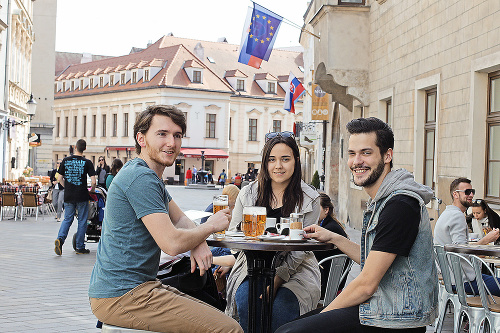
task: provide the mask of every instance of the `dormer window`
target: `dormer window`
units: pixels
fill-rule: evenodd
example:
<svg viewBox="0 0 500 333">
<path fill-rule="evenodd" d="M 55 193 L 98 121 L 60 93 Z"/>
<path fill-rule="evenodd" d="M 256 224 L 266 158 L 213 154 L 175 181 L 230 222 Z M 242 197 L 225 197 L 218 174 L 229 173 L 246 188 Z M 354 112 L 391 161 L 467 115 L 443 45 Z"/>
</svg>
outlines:
<svg viewBox="0 0 500 333">
<path fill-rule="evenodd" d="M 120 80 L 120 84 L 123 85 L 126 83 L 126 75 L 125 73 L 121 73 Z"/>
<path fill-rule="evenodd" d="M 241 79 L 237 79 L 237 85 L 236 90 L 239 91 L 245 91 L 245 80 Z"/>
<path fill-rule="evenodd" d="M 75 89 L 75 84 L 74 83 L 76 82 L 72 81 L 71 82 L 71 87 L 70 91 L 74 91 Z"/>
<path fill-rule="evenodd" d="M 133 72 L 132 73 L 132 84 L 138 83 L 137 82 L 137 72 L 135 71 Z"/>
<path fill-rule="evenodd" d="M 66 82 L 63 82 L 62 87 L 62 92 L 65 92 L 66 90 Z"/>
<path fill-rule="evenodd" d="M 193 83 L 201 83 L 201 71 L 199 70 L 193 70 Z"/>
<path fill-rule="evenodd" d="M 114 75 L 111 74 L 109 77 L 109 85 L 110 87 L 114 86 Z"/>
<path fill-rule="evenodd" d="M 99 79 L 99 86 L 101 89 L 104 85 L 104 78 L 101 76 Z"/>
<path fill-rule="evenodd" d="M 270 94 L 276 94 L 276 83 L 274 82 L 268 82 L 268 89 L 267 93 Z"/>
<path fill-rule="evenodd" d="M 80 88 L 79 86 L 80 90 L 82 90 L 84 89 L 84 80 L 82 79 L 80 79 Z"/>
<path fill-rule="evenodd" d="M 89 89 L 93 89 L 94 85 L 94 78 L 90 78 Z"/>
<path fill-rule="evenodd" d="M 147 70 L 144 70 L 144 81 L 149 81 L 149 76 L 150 72 L 149 69 L 145 69 Z"/>
</svg>

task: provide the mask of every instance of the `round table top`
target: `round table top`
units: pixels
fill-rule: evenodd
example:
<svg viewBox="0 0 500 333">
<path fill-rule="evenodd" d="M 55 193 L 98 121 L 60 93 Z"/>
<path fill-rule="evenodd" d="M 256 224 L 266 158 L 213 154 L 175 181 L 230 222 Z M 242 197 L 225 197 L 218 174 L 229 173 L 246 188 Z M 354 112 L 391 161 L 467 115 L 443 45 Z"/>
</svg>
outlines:
<svg viewBox="0 0 500 333">
<path fill-rule="evenodd" d="M 492 245 L 485 245 L 463 244 L 450 244 L 444 246 L 445 251 L 461 253 L 470 254 L 480 255 L 493 256 L 500 257 L 500 246 Z"/>
<path fill-rule="evenodd" d="M 240 237 L 230 237 L 228 236 L 222 239 L 214 239 L 210 237 L 206 241 L 209 246 L 222 247 L 240 250 L 272 251 L 320 251 L 334 249 L 334 245 L 330 243 L 323 243 L 313 240 L 309 240 L 302 242 L 287 242 L 283 240 L 279 241 L 279 242 L 255 240 L 244 239 Z"/>
</svg>

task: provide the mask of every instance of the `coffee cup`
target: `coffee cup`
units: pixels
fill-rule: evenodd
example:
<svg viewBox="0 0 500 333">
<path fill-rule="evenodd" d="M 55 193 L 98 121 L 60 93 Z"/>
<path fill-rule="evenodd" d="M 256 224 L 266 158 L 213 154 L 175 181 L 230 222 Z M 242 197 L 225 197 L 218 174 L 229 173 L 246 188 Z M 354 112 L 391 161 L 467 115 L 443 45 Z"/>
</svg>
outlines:
<svg viewBox="0 0 500 333">
<path fill-rule="evenodd" d="M 291 229 L 290 228 L 289 233 L 290 240 L 302 240 L 304 237 L 304 230 L 300 229 Z"/>
<path fill-rule="evenodd" d="M 284 218 L 282 217 L 280 222 L 276 223 L 276 227 L 279 234 L 287 236 L 289 235 L 290 227 L 290 219 L 288 218 Z"/>
<path fill-rule="evenodd" d="M 469 233 L 469 240 L 474 240 L 479 238 L 479 234 L 477 233 Z"/>
</svg>

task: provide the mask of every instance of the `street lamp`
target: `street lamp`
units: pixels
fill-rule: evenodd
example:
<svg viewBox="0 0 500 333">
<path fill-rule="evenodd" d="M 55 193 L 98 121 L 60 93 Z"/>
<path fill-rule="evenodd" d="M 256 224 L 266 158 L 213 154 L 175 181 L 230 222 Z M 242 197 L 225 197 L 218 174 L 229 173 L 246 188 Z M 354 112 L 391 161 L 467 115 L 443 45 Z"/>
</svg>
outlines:
<svg viewBox="0 0 500 333">
<path fill-rule="evenodd" d="M 27 114 L 29 117 L 30 121 L 34 116 L 36 111 L 37 103 L 34 98 L 32 93 L 31 93 L 30 98 L 26 103 L 27 107 Z M 14 120 L 7 120 L 7 118 L 4 122 L 2 127 L 6 129 L 8 129 L 17 125 L 21 125 L 26 123 L 29 121 L 27 120 L 26 120 L 18 122 Z"/>
</svg>

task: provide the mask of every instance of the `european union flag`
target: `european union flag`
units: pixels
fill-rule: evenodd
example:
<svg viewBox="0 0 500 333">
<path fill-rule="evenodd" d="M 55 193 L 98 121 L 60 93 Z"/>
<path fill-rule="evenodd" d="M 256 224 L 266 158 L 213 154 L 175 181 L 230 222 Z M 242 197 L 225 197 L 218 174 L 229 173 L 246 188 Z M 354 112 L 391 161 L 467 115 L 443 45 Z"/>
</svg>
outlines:
<svg viewBox="0 0 500 333">
<path fill-rule="evenodd" d="M 250 19 L 250 22 L 245 24 L 244 38 L 243 38 L 240 51 L 240 56 L 238 61 L 254 67 L 259 68 L 262 60 L 268 61 L 270 55 L 281 23 L 283 19 L 282 17 L 255 3 Z"/>
</svg>

